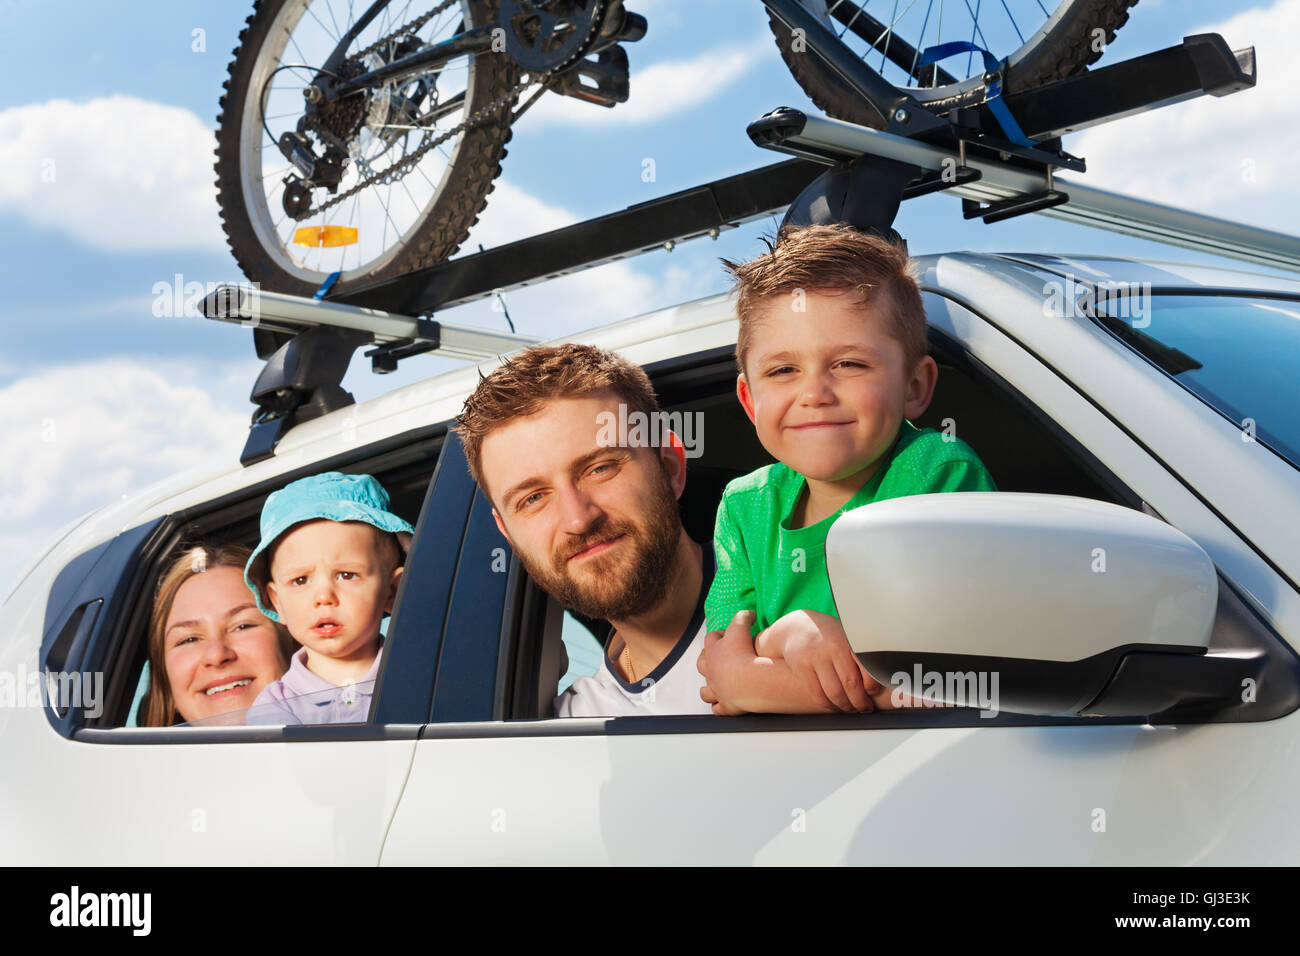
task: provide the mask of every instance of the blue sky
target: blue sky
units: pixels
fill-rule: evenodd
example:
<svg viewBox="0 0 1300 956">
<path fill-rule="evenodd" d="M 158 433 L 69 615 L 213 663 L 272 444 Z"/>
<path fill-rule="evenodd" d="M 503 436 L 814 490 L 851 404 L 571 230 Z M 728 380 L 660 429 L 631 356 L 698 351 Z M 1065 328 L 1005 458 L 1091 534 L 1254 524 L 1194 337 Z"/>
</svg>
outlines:
<svg viewBox="0 0 1300 956">
<path fill-rule="evenodd" d="M 249 3 L 238 0 L 124 0 L 118 3 L 0 0 L 6 25 L 0 43 L 9 82 L 0 87 L 0 324 L 0 596 L 58 528 L 78 515 L 210 455 L 238 458 L 251 408 L 246 397 L 259 367 L 247 330 L 191 318 L 153 316 L 154 286 L 161 282 L 238 280 L 239 271 L 224 245 L 212 191 L 212 136 L 222 82 Z M 776 105 L 812 106 L 783 67 L 757 0 L 628 0 L 651 23 L 647 38 L 629 46 L 632 99 L 611 112 L 571 101 L 543 102 L 518 125 L 497 191 L 468 245 L 495 245 L 780 159 L 750 144 L 744 126 Z M 1294 180 L 1300 137 L 1292 91 L 1300 80 L 1293 48 L 1300 35 L 1300 0 L 1247 4 L 1208 0 L 1141 0 L 1103 63 L 1172 45 L 1186 34 L 1217 28 L 1233 46 L 1258 46 L 1260 87 L 1224 100 L 1206 99 L 1078 135 L 1066 147 L 1090 160 L 1085 182 L 1293 233 L 1300 193 Z M 727 288 L 718 257 L 745 258 L 759 252 L 770 221 L 507 296 L 518 331 L 539 336 L 565 334 Z M 936 195 L 907 204 L 895 224 L 917 254 L 960 249 L 1145 255 L 1187 261 L 1203 259 L 1192 253 L 1031 216 L 994 226 L 962 221 L 956 199 Z M 361 401 L 451 366 L 424 356 L 381 378 L 356 360 L 345 384 Z M 502 327 L 502 315 L 479 303 L 440 315 L 448 321 Z M 641 178 L 646 158 L 655 160 L 656 181 Z"/>
</svg>

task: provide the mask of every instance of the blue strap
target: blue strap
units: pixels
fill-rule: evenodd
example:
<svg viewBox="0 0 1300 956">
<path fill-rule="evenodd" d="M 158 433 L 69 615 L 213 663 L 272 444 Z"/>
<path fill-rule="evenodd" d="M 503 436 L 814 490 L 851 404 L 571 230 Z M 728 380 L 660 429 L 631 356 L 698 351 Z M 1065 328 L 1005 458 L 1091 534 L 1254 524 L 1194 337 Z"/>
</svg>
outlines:
<svg viewBox="0 0 1300 956">
<path fill-rule="evenodd" d="M 313 299 L 317 300 L 321 300 L 326 296 L 341 274 L 341 270 L 331 273 L 313 295 Z"/>
<path fill-rule="evenodd" d="M 975 52 L 982 55 L 985 73 L 995 74 L 995 78 L 988 83 L 986 103 L 1008 139 L 1018 145 L 1032 147 L 1038 145 L 1026 137 L 1001 96 L 1002 90 L 1001 74 L 1006 61 L 999 61 L 992 54 L 975 44 L 967 41 L 951 41 L 925 49 L 918 62 L 918 67 L 924 67 L 957 54 Z"/>
</svg>

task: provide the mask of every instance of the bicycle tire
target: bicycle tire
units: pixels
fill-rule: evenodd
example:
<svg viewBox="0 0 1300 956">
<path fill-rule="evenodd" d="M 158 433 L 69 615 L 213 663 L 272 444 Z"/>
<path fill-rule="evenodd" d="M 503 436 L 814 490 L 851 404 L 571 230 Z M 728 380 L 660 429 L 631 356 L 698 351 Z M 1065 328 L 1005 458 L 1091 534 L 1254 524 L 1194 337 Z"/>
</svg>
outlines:
<svg viewBox="0 0 1300 956">
<path fill-rule="evenodd" d="M 1095 29 L 1105 30 L 1105 44 L 1112 42 L 1118 30 L 1127 22 L 1129 11 L 1139 0 L 1063 0 L 1039 31 L 1008 57 L 1005 92 L 1013 93 L 1074 75 L 1098 60 L 1105 49 L 1096 49 Z M 770 13 L 769 23 L 787 68 L 817 107 L 829 116 L 873 128 L 884 128 L 885 120 L 813 52 L 794 52 L 791 32 Z M 978 104 L 982 95 L 977 77 L 944 86 L 907 88 L 907 92 L 937 112 Z"/>
<path fill-rule="evenodd" d="M 306 11 L 312 0 L 257 0 L 233 52 L 217 118 L 216 181 L 221 219 L 231 252 L 245 275 L 266 290 L 311 296 L 331 272 L 295 267 L 286 241 L 273 248 L 264 215 L 270 215 L 270 200 L 264 196 L 267 210 L 251 209 L 253 162 L 260 163 L 260 151 L 248 142 L 255 127 L 258 145 L 262 142 L 260 91 L 252 90 L 253 80 L 264 73 L 268 64 L 262 60 L 270 37 L 285 12 Z M 465 131 L 448 144 L 453 148 L 444 172 L 425 208 L 382 258 L 341 273 L 333 288 L 338 292 L 434 264 L 454 255 L 477 220 L 498 177 L 511 133 L 508 123 L 510 104 L 506 104 L 500 117 Z M 516 82 L 517 71 L 508 56 L 480 56 L 467 62 L 465 116 L 506 94 Z M 469 25 L 477 25 L 495 20 L 497 0 L 462 0 L 461 11 Z M 255 107 L 259 113 L 254 124 L 248 112 Z"/>
</svg>

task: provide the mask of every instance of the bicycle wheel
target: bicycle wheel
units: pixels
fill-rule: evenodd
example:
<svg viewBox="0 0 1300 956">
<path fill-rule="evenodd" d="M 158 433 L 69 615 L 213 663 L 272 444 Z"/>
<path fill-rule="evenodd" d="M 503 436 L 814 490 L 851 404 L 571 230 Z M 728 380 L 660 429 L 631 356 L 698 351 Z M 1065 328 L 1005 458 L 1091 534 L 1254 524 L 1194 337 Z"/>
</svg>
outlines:
<svg viewBox="0 0 1300 956">
<path fill-rule="evenodd" d="M 947 4 L 928 0 L 923 10 L 915 0 L 799 0 L 812 13 L 886 80 L 938 112 L 979 103 L 984 63 L 978 55 L 963 54 L 930 67 L 919 68 L 919 55 L 928 47 L 955 40 L 972 41 L 1000 58 L 1007 57 L 1006 92 L 1014 92 L 1076 74 L 1101 57 L 1137 0 L 1063 0 L 1049 16 L 1040 0 L 962 0 Z M 816 106 L 830 116 L 877 129 L 885 125 L 883 118 L 854 92 L 812 49 L 797 49 L 790 31 L 774 17 L 768 16 L 785 64 Z"/>
<path fill-rule="evenodd" d="M 337 291 L 438 262 L 452 255 L 477 220 L 506 154 L 512 102 L 505 102 L 498 113 L 431 149 L 393 182 L 371 184 L 340 203 L 327 204 L 464 121 L 513 89 L 518 71 L 504 54 L 465 55 L 428 74 L 387 85 L 337 102 L 312 136 L 322 150 L 330 136 L 340 154 L 347 147 L 336 192 L 293 184 L 294 169 L 275 144 L 278 137 L 295 129 L 304 111 L 303 92 L 356 16 L 349 0 L 257 0 L 231 63 L 218 118 L 216 165 L 219 208 L 230 248 L 246 276 L 269 290 L 309 296 L 335 271 Z M 408 38 L 401 37 L 362 57 L 358 55 L 417 19 L 408 4 L 390 3 L 350 44 L 341 70 L 358 73 L 495 19 L 496 0 L 458 0 L 440 4 L 427 0 L 436 13 Z M 298 220 L 286 210 L 285 189 L 298 200 L 321 212 Z M 340 230 L 313 230 L 319 226 L 338 226 Z"/>
</svg>

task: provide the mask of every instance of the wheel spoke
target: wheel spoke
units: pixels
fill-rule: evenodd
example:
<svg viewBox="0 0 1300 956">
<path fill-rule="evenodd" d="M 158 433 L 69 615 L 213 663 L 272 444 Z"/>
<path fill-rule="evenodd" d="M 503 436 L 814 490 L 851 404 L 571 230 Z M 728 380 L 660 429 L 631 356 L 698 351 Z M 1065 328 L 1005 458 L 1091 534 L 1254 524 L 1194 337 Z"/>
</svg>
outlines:
<svg viewBox="0 0 1300 956">
<path fill-rule="evenodd" d="M 310 5 L 306 9 L 307 14 L 311 16 L 326 34 L 337 42 L 339 38 L 337 35 L 331 35 L 328 28 L 323 23 L 312 11 Z"/>
<path fill-rule="evenodd" d="M 302 52 L 292 34 L 290 35 L 289 42 L 293 45 L 301 63 L 306 64 L 309 60 Z"/>
<path fill-rule="evenodd" d="M 933 0 L 931 0 L 927 5 L 925 16 L 915 50 L 911 67 L 909 71 L 909 77 L 915 77 L 919 82 L 920 78 L 917 73 L 917 65 L 919 61 L 920 53 L 924 46 L 925 29 L 928 24 L 930 13 L 933 7 Z"/>
<path fill-rule="evenodd" d="M 985 49 L 989 49 L 989 44 L 985 38 L 979 24 L 978 11 L 972 12 L 973 25 L 972 42 L 973 42 L 976 35 Z M 967 11 L 971 12 L 969 0 L 964 0 Z M 981 0 L 977 0 L 977 6 L 980 1 Z"/>
<path fill-rule="evenodd" d="M 898 0 L 894 0 L 893 10 L 891 12 L 890 22 L 886 30 L 882 35 L 883 43 L 881 47 L 881 58 L 880 74 L 883 76 L 888 58 L 887 53 L 894 26 L 897 22 L 898 17 L 897 14 Z"/>
<path fill-rule="evenodd" d="M 348 224 L 358 229 L 358 234 L 359 240 L 355 251 L 357 255 L 357 264 L 359 267 L 361 263 L 360 254 L 360 224 L 357 217 L 357 208 L 360 198 L 360 194 L 353 197 L 351 208 L 349 211 Z M 346 253 L 349 249 L 344 246 L 344 254 L 341 258 L 341 269 L 343 263 L 346 262 Z"/>
<path fill-rule="evenodd" d="M 293 166 L 289 165 L 285 165 L 264 174 L 259 179 L 264 181 L 264 180 L 271 176 L 275 176 L 279 177 L 282 174 L 291 170 Z"/>
<path fill-rule="evenodd" d="M 936 39 L 936 46 L 942 44 L 942 27 L 944 3 L 940 0 L 939 16 L 938 17 Z M 932 72 L 931 87 L 938 87 L 938 76 L 939 68 L 937 60 L 933 65 Z"/>
<path fill-rule="evenodd" d="M 403 179 L 399 181 L 409 200 L 411 201 L 415 216 L 418 217 L 423 208 L 420 205 L 411 194 L 409 188 L 407 187 L 403 177 Z"/>
<path fill-rule="evenodd" d="M 1024 37 L 1019 28 L 1017 23 L 1008 6 L 1007 5 L 1006 0 L 1001 0 L 1002 5 L 1007 14 L 1016 33 L 1022 45 L 1024 44 Z"/>
<path fill-rule="evenodd" d="M 979 24 L 978 20 L 979 14 L 979 8 L 982 0 L 976 0 L 976 9 L 973 15 L 972 31 L 970 41 L 973 45 L 976 34 L 979 29 Z M 973 55 L 973 52 L 968 54 L 968 58 L 966 70 L 966 76 L 968 77 L 972 74 L 970 69 Z M 966 5 L 969 12 L 969 2 L 967 1 Z"/>
<path fill-rule="evenodd" d="M 333 13 L 333 4 L 327 0 L 325 7 L 334 28 L 334 35 L 337 45 L 337 40 L 341 38 L 342 34 Z"/>
</svg>

